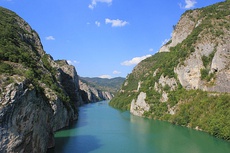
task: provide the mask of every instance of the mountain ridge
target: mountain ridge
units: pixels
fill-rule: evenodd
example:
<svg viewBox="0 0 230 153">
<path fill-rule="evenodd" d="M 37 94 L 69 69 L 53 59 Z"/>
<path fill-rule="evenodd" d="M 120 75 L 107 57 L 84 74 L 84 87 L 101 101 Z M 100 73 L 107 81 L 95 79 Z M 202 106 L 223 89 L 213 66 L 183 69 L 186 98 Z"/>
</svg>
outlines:
<svg viewBox="0 0 230 153">
<path fill-rule="evenodd" d="M 111 79 L 96 77 L 91 77 L 93 78 L 87 77 L 80 77 L 80 80 L 84 81 L 82 82 L 86 81 L 89 85 L 94 86 L 99 89 L 103 91 L 107 91 L 113 93 L 111 94 L 115 94 L 120 88 L 125 79 L 126 78 L 119 77 L 111 78 Z"/>
<path fill-rule="evenodd" d="M 186 11 L 181 17 L 174 30 L 171 40 L 162 47 L 159 52 L 139 63 L 128 76 L 122 88 L 110 103 L 111 106 L 127 110 L 136 115 L 156 119 L 168 121 L 172 123 L 197 129 L 207 132 L 214 136 L 229 140 L 230 136 L 229 130 L 230 124 L 229 120 L 230 112 L 228 111 L 230 103 L 229 101 L 230 97 L 230 72 L 229 68 L 230 62 L 230 24 L 229 19 L 230 9 L 230 1 L 225 1 L 204 8 Z"/>
</svg>

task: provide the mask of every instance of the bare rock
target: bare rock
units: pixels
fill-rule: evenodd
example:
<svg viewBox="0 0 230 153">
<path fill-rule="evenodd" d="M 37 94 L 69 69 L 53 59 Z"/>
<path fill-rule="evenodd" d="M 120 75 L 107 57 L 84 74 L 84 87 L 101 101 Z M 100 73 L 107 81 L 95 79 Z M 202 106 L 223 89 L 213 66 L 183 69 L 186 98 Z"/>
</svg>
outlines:
<svg viewBox="0 0 230 153">
<path fill-rule="evenodd" d="M 147 102 L 146 104 L 145 97 L 146 99 L 146 93 L 142 92 L 141 92 L 138 97 L 137 100 L 133 99 L 131 103 L 130 111 L 133 115 L 142 116 L 143 116 L 144 112 L 148 112 L 150 110 L 150 106 Z"/>
</svg>

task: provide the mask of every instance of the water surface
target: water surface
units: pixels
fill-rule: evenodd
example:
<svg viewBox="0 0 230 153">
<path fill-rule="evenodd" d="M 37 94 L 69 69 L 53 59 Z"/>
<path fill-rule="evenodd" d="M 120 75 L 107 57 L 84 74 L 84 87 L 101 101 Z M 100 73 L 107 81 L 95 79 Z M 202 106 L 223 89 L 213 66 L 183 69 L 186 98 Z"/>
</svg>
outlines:
<svg viewBox="0 0 230 153">
<path fill-rule="evenodd" d="M 197 131 L 183 127 L 173 125 L 169 123 L 160 121 L 151 120 L 131 115 L 129 112 L 123 112 L 115 109 L 109 106 L 107 101 L 102 101 L 102 102 L 85 105 L 80 108 L 79 113 L 79 119 L 73 126 L 58 132 L 55 135 L 56 146 L 53 150 L 47 151 L 50 153 L 122 153 L 230 153 L 230 143 L 213 137 L 203 132 Z"/>
</svg>

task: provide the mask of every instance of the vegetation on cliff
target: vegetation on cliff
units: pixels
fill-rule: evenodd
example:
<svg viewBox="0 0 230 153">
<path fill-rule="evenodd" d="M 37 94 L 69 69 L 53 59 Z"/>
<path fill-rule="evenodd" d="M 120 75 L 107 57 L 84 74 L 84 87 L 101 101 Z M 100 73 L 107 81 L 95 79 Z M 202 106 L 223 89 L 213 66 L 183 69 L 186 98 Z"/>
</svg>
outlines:
<svg viewBox="0 0 230 153">
<path fill-rule="evenodd" d="M 207 132 L 215 136 L 226 140 L 230 140 L 230 97 L 229 93 L 214 91 L 207 91 L 211 87 L 217 85 L 217 76 L 220 70 L 212 70 L 211 68 L 217 48 L 222 51 L 224 46 L 228 46 L 230 38 L 230 22 L 229 18 L 230 10 L 230 1 L 226 1 L 207 7 L 195 10 L 197 12 L 196 16 L 191 15 L 194 10 L 186 11 L 181 17 L 189 16 L 189 20 L 198 23 L 193 27 L 193 31 L 180 43 L 175 46 L 170 48 L 170 52 L 163 52 L 157 53 L 138 64 L 128 76 L 121 89 L 110 103 L 111 106 L 125 110 L 129 110 L 133 99 L 137 99 L 137 96 L 142 92 L 146 93 L 147 96 L 145 100 L 150 106 L 150 111 L 145 111 L 144 116 L 155 119 L 164 120 L 180 125 L 199 129 Z M 200 60 L 203 66 L 197 74 L 200 74 L 200 85 L 201 86 L 187 89 L 187 87 L 182 85 L 176 71 L 180 67 L 186 67 L 188 63 L 187 61 L 193 59 Z M 167 78 L 176 80 L 175 86 L 178 86 L 174 89 L 166 83 Z M 214 46 L 211 51 L 202 46 L 209 44 Z M 219 73 L 223 73 L 229 76 L 228 70 L 230 69 L 226 68 Z M 228 59 L 224 62 L 229 63 L 229 57 L 222 57 Z M 163 77 L 166 81 L 161 83 L 160 81 Z M 166 45 L 172 43 L 171 39 Z M 188 73 L 191 71 L 189 70 L 183 73 Z"/>
<path fill-rule="evenodd" d="M 106 91 L 111 93 L 114 94 L 119 90 L 121 86 L 125 79 L 125 78 L 120 77 L 109 79 L 103 78 L 99 78 L 95 77 L 95 78 L 84 77 L 80 77 L 80 80 L 85 83 L 86 83 L 91 86 L 102 91 Z"/>
<path fill-rule="evenodd" d="M 4 8 L 0 7 L 0 24 L 1 22 L 0 31 L 0 69 L 1 75 L 6 74 L 6 76 L 10 76 L 15 75 L 24 76 L 39 92 L 43 92 L 44 89 L 41 86 L 42 82 L 48 87 L 55 91 L 57 95 L 61 98 L 63 102 L 71 102 L 68 96 L 65 92 L 60 86 L 57 82 L 56 75 L 58 71 L 57 68 L 52 67 L 49 58 L 53 58 L 43 52 L 39 52 L 39 47 L 36 41 L 40 41 L 38 35 L 34 30 L 30 29 L 29 25 L 24 21 L 19 18 L 16 14 Z"/>
<path fill-rule="evenodd" d="M 1 131 L 0 140 L 0 152 L 46 152 L 47 148 L 54 146 L 54 132 L 70 124 L 75 119 L 77 119 L 77 107 L 83 103 L 79 86 L 79 82 L 77 73 L 74 67 L 70 65 L 66 62 L 54 61 L 50 55 L 46 54 L 43 48 L 38 35 L 23 19 L 13 12 L 4 8 L 0 7 L 0 115 L 0 127 Z"/>
</svg>

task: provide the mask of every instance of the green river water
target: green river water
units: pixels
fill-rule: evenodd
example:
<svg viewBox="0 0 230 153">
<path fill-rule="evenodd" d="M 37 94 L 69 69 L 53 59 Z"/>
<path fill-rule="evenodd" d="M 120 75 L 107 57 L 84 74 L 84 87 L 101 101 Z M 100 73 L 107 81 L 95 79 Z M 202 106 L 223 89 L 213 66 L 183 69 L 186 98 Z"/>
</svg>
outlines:
<svg viewBox="0 0 230 153">
<path fill-rule="evenodd" d="M 73 126 L 62 130 L 56 133 L 55 136 L 56 145 L 54 149 L 48 151 L 48 153 L 230 153 L 230 143 L 213 137 L 206 133 L 179 126 L 176 126 L 166 122 L 147 119 L 131 115 L 129 112 L 123 112 L 113 108 L 108 105 L 108 101 L 104 101 L 82 106 L 79 110 L 79 118 Z"/>
</svg>

